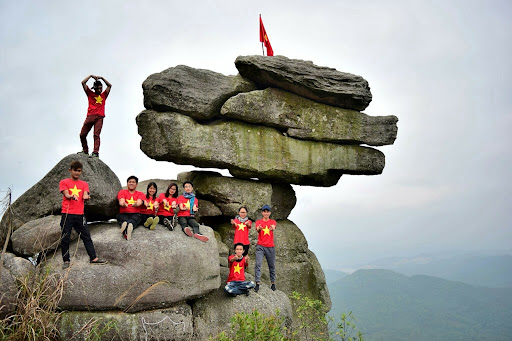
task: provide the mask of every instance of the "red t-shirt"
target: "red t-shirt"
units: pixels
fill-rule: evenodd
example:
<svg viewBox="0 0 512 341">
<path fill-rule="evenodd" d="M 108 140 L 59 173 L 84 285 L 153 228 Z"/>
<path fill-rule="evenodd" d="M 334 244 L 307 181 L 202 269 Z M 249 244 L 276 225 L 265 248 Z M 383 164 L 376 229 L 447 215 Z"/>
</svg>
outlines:
<svg viewBox="0 0 512 341">
<path fill-rule="evenodd" d="M 69 178 L 60 181 L 59 186 L 59 191 L 61 192 L 67 189 L 71 195 L 77 194 L 79 200 L 77 201 L 73 199 L 67 199 L 63 194 L 62 207 L 62 213 L 81 215 L 85 214 L 84 213 L 84 201 L 83 196 L 85 192 L 89 192 L 89 188 L 87 182 L 80 180 L 75 181 Z"/>
<path fill-rule="evenodd" d="M 117 198 L 118 200 L 124 197 L 125 201 L 130 205 L 127 207 L 120 207 L 120 213 L 140 213 L 140 211 L 139 207 L 135 207 L 132 205 L 136 204 L 137 200 L 139 199 L 144 200 L 145 196 L 142 192 L 136 191 L 132 194 L 126 189 L 122 189 L 124 190 L 119 191 Z"/>
<path fill-rule="evenodd" d="M 236 281 L 245 281 L 245 268 L 247 265 L 245 261 L 245 257 L 243 257 L 241 261 L 232 261 L 234 262 L 228 264 L 230 264 L 230 270 L 227 282 Z M 236 256 L 232 255 L 228 257 L 228 262 L 233 258 Z"/>
<path fill-rule="evenodd" d="M 177 206 L 177 202 L 178 198 L 172 197 L 167 197 L 166 198 L 165 193 L 161 193 L 159 196 L 158 200 L 160 205 L 158 211 L 158 215 L 167 216 L 173 216 L 174 214 L 174 208 L 173 210 L 172 205 L 173 201 Z M 164 206 L 163 199 L 166 199 L 169 205 L 168 206 Z"/>
<path fill-rule="evenodd" d="M 273 231 L 269 229 L 271 225 L 277 226 L 277 224 L 275 220 L 270 219 L 267 221 L 263 221 L 265 220 L 261 219 L 257 221 L 255 227 L 260 226 L 263 228 L 259 230 L 258 239 L 258 243 L 256 244 L 266 247 L 274 247 L 274 240 Z"/>
<path fill-rule="evenodd" d="M 155 215 L 156 211 L 154 205 L 155 203 L 159 202 L 158 198 L 152 199 L 148 199 L 144 193 L 141 199 L 143 200 L 143 203 L 139 208 L 141 214 L 154 215 Z M 147 207 L 144 203 L 144 201 L 148 201 L 148 205 Z"/>
<path fill-rule="evenodd" d="M 241 223 L 238 219 L 234 219 L 234 225 L 232 225 L 235 230 L 234 240 L 234 244 L 241 243 L 245 245 L 249 245 L 250 244 L 249 237 L 249 232 L 251 220 L 247 220 L 245 223 Z"/>
<path fill-rule="evenodd" d="M 86 92 L 88 99 L 88 104 L 89 102 L 87 116 L 105 116 L 105 105 L 106 99 L 108 95 L 105 91 L 98 95 L 94 92 L 91 89 L 87 88 Z"/>
<path fill-rule="evenodd" d="M 191 212 L 190 214 L 190 209 L 192 208 L 190 205 L 190 199 L 187 199 L 182 195 L 178 197 L 177 200 L 178 205 L 180 204 L 184 204 L 186 209 L 188 210 L 179 210 L 177 215 L 178 217 L 185 216 L 192 216 Z M 194 205 L 198 207 L 199 207 L 197 198 L 198 197 L 194 198 Z"/>
</svg>

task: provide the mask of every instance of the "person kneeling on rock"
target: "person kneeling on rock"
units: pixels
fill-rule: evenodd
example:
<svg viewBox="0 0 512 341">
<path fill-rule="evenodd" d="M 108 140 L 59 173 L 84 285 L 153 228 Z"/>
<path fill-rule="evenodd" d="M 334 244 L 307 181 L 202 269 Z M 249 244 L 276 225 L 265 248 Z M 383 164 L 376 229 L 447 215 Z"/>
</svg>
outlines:
<svg viewBox="0 0 512 341">
<path fill-rule="evenodd" d="M 208 242 L 209 238 L 201 234 L 199 229 L 199 225 L 195 219 L 195 214 L 197 213 L 199 204 L 197 199 L 194 193 L 192 193 L 193 188 L 193 184 L 189 181 L 183 182 L 184 194 L 178 197 L 178 201 L 179 211 L 177 215 L 178 217 L 178 221 L 181 226 L 184 233 L 189 236 L 194 237 L 204 242 Z M 189 226 L 192 226 L 193 232 L 191 230 Z"/>
<path fill-rule="evenodd" d="M 117 216 L 117 220 L 120 225 L 120 231 L 126 240 L 130 240 L 134 228 L 138 226 L 141 220 L 140 210 L 139 207 L 143 205 L 143 200 L 145 197 L 143 193 L 136 190 L 138 182 L 138 177 L 131 175 L 127 180 L 127 189 L 123 189 L 118 193 L 117 197 L 120 207 L 119 213 Z"/>
<path fill-rule="evenodd" d="M 254 288 L 255 286 L 254 282 L 249 281 L 245 281 L 245 269 L 248 265 L 248 259 L 243 256 L 244 250 L 244 245 L 241 243 L 237 243 L 235 246 L 235 254 L 228 257 L 228 261 L 230 270 L 226 285 L 224 289 L 226 293 L 234 297 L 238 295 L 243 294 L 249 295 L 249 289 Z"/>
</svg>

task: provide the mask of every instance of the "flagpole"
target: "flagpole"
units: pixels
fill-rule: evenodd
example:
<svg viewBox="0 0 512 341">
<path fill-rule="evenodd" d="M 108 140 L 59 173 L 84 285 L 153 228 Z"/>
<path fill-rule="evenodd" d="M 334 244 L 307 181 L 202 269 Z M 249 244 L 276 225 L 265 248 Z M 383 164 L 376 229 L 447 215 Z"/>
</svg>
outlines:
<svg viewBox="0 0 512 341">
<path fill-rule="evenodd" d="M 262 45 L 262 55 L 264 56 L 265 55 L 264 51 L 263 42 L 261 43 Z"/>
</svg>

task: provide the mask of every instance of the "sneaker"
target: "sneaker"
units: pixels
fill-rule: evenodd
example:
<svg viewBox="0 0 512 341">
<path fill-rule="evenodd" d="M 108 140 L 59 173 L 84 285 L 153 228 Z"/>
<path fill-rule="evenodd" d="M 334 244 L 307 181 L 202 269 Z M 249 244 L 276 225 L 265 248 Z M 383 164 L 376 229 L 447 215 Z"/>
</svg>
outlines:
<svg viewBox="0 0 512 341">
<path fill-rule="evenodd" d="M 92 152 L 94 153 L 91 153 L 90 157 L 93 158 L 99 158 L 99 153 Z"/>
<path fill-rule="evenodd" d="M 68 269 L 70 266 L 70 262 L 64 262 L 62 266 L 62 269 Z"/>
<path fill-rule="evenodd" d="M 190 228 L 188 226 L 183 229 L 183 230 L 185 234 L 191 237 L 193 236 L 193 234 Z"/>
<path fill-rule="evenodd" d="M 159 217 L 154 217 L 156 218 L 152 218 L 152 224 L 150 226 L 150 230 L 154 230 L 159 222 Z"/>
<path fill-rule="evenodd" d="M 195 238 L 204 242 L 206 242 L 210 239 L 209 238 L 201 234 L 196 233 L 192 236 Z"/>
<path fill-rule="evenodd" d="M 86 152 L 82 150 L 83 151 L 81 151 L 76 154 L 81 155 L 85 155 L 89 156 L 88 152 Z"/>
<path fill-rule="evenodd" d="M 173 231 L 173 227 L 170 220 L 168 218 L 164 218 L 164 226 L 165 226 L 171 231 Z"/>
<path fill-rule="evenodd" d="M 146 227 L 146 228 L 150 226 L 153 222 L 153 218 L 152 217 L 148 217 L 145 223 L 144 222 L 144 227 Z"/>
<path fill-rule="evenodd" d="M 173 230 L 177 225 L 178 221 L 178 218 L 176 214 L 171 218 L 171 224 Z"/>
<path fill-rule="evenodd" d="M 129 222 L 126 235 L 126 239 L 129 240 L 131 239 L 131 235 L 133 231 L 133 225 L 134 224 L 130 223 Z"/>
<path fill-rule="evenodd" d="M 276 287 L 274 283 L 272 283 L 271 287 L 270 287 L 272 291 L 276 291 Z"/>
<path fill-rule="evenodd" d="M 123 222 L 120 229 L 120 232 L 124 234 L 124 232 L 127 226 L 127 222 Z"/>
<path fill-rule="evenodd" d="M 258 292 L 260 287 L 259 284 L 259 283 L 255 285 L 254 291 L 257 292 Z"/>
<path fill-rule="evenodd" d="M 108 263 L 109 262 L 99 259 L 98 259 L 94 261 L 92 260 L 90 260 L 90 264 L 94 264 L 103 265 Z"/>
<path fill-rule="evenodd" d="M 249 290 L 246 290 L 245 295 L 247 296 L 251 295 L 250 294 Z"/>
</svg>

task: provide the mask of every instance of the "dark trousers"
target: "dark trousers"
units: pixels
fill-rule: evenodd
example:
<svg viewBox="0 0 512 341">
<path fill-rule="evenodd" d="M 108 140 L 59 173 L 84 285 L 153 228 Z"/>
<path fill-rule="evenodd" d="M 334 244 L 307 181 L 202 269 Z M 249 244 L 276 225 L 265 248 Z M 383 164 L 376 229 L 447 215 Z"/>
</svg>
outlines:
<svg viewBox="0 0 512 341">
<path fill-rule="evenodd" d="M 178 217 L 178 221 L 182 228 L 183 231 L 185 227 L 190 226 L 193 228 L 193 232 L 196 234 L 200 234 L 199 225 L 196 221 L 194 217 L 186 216 L 185 217 L 181 216 L 183 217 Z"/>
<path fill-rule="evenodd" d="M 62 231 L 61 238 L 61 245 L 62 255 L 64 262 L 70 262 L 69 247 L 70 239 L 72 228 L 74 228 L 79 235 L 83 242 L 87 252 L 91 260 L 95 259 L 96 255 L 93 243 L 87 226 L 85 217 L 84 215 L 66 214 L 62 214 L 60 226 Z"/>
<path fill-rule="evenodd" d="M 82 128 L 80 133 L 80 137 L 82 148 L 84 152 L 88 153 L 88 146 L 86 137 L 93 126 L 94 126 L 94 146 L 93 153 L 99 153 L 100 141 L 100 134 L 102 129 L 103 121 L 104 116 L 93 115 L 91 116 L 87 116 L 85 120 Z"/>
<path fill-rule="evenodd" d="M 123 222 L 127 222 L 127 224 L 132 224 L 134 228 L 138 226 L 141 220 L 141 215 L 138 213 L 118 213 L 116 217 L 117 221 L 120 226 Z"/>
<path fill-rule="evenodd" d="M 261 279 L 261 268 L 264 256 L 266 258 L 269 269 L 271 283 L 275 283 L 275 247 L 265 247 L 260 245 L 256 245 L 255 258 L 255 283 L 259 283 Z"/>
</svg>

